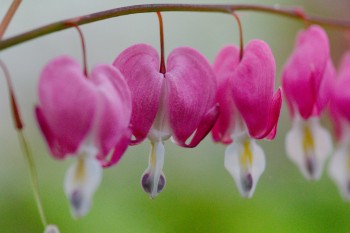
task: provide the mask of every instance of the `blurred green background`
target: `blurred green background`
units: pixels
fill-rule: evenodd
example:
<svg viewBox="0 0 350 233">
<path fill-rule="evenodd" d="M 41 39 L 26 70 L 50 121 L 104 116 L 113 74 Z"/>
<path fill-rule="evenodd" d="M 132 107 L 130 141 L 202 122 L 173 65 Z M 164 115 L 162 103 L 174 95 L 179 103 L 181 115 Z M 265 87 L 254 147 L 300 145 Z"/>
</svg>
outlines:
<svg viewBox="0 0 350 233">
<path fill-rule="evenodd" d="M 37 80 L 43 66 L 52 58 L 61 54 L 68 54 L 81 61 L 81 48 L 76 31 L 71 29 L 46 36 L 0 52 L 0 57 L 6 62 L 11 73 L 26 127 L 25 133 L 28 137 L 36 161 L 44 207 L 49 221 L 58 225 L 62 233 L 131 232 L 350 232 L 350 204 L 342 200 L 335 185 L 324 171 L 321 181 L 311 182 L 305 180 L 294 165 L 287 159 L 284 150 L 284 137 L 290 126 L 290 119 L 284 106 L 281 116 L 277 138 L 272 142 L 260 141 L 266 153 L 267 167 L 259 182 L 254 197 L 248 200 L 241 198 L 231 176 L 223 167 L 225 145 L 214 144 L 209 136 L 196 149 L 182 149 L 167 141 L 164 172 L 167 178 L 167 187 L 155 200 L 150 200 L 140 187 L 140 177 L 147 165 L 149 146 L 148 141 L 129 149 L 119 164 L 104 171 L 103 182 L 96 193 L 90 213 L 82 219 L 74 220 L 71 216 L 67 200 L 63 192 L 63 180 L 66 170 L 74 160 L 57 161 L 51 158 L 33 116 L 33 108 L 37 100 Z M 1 73 L 0 96 L 0 232 L 43 232 L 31 190 L 27 169 L 22 156 L 10 114 L 8 94 L 3 75 Z M 232 16 L 207 13 L 164 13 L 166 54 L 177 46 L 186 45 L 199 49 L 211 62 L 220 48 L 229 43 L 238 43 L 237 25 Z M 112 19 L 82 26 L 87 44 L 88 62 L 91 70 L 94 64 L 106 62 L 111 63 L 122 50 L 135 43 L 144 42 L 159 48 L 157 18 L 155 14 L 141 14 Z M 5 36 L 8 37 L 54 21 L 121 6 L 146 3 L 141 1 L 131 0 L 114 1 L 108 0 L 72 0 L 52 1 L 27 0 L 22 3 Z M 245 41 L 255 38 L 263 39 L 269 43 L 275 55 L 278 69 L 277 85 L 281 68 L 292 49 L 296 32 L 303 27 L 302 22 L 273 15 L 251 12 L 241 12 Z M 251 3 L 287 6 L 292 5 L 303 7 L 309 13 L 327 17 L 349 19 L 350 2 L 346 0 L 269 0 L 243 1 L 229 0 L 223 1 L 207 0 L 197 1 L 193 0 L 186 3 Z M 342 30 L 327 28 L 331 42 L 332 56 L 336 65 L 341 55 L 348 47 L 349 42 L 344 38 Z M 4 15 L 12 1 L 0 0 L 0 18 Z M 168 1 L 149 1 L 147 3 L 164 3 Z M 330 130 L 329 120 L 325 119 L 325 123 Z"/>
</svg>

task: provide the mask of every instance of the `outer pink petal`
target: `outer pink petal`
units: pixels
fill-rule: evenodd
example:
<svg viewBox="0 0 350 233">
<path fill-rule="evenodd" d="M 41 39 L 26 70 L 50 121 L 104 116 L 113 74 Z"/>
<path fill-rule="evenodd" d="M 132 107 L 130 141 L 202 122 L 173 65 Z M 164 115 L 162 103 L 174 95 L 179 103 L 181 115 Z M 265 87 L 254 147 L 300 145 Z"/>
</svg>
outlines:
<svg viewBox="0 0 350 233">
<path fill-rule="evenodd" d="M 131 94 L 126 82 L 120 72 L 114 67 L 110 65 L 100 65 L 95 67 L 91 75 L 91 81 L 95 84 L 98 97 L 96 116 L 94 120 L 94 129 L 92 129 L 95 139 L 95 143 L 99 146 L 100 156 L 107 156 L 111 149 L 115 147 L 121 139 L 129 130 L 129 126 L 131 115 Z"/>
<path fill-rule="evenodd" d="M 81 66 L 71 58 L 66 56 L 62 56 L 53 60 L 44 68 L 39 81 L 39 106 L 37 109 L 37 115 L 39 123 L 49 145 L 51 150 L 56 157 L 63 157 L 67 154 L 75 153 L 84 138 L 90 129 L 93 121 L 96 103 L 96 96 L 92 84 L 88 82 L 82 72 Z"/>
<path fill-rule="evenodd" d="M 167 72 L 165 76 L 168 85 L 169 117 L 170 126 L 173 132 L 173 136 L 176 141 L 184 143 L 199 126 L 207 113 L 214 105 L 214 101 L 216 90 L 216 82 L 215 77 L 210 65 L 204 56 L 192 48 L 186 47 L 179 47 L 172 51 L 168 58 L 167 65 Z"/>
<path fill-rule="evenodd" d="M 59 145 L 56 140 L 53 133 L 50 128 L 43 114 L 41 109 L 38 107 L 35 108 L 35 113 L 38 123 L 46 141 L 48 145 L 52 155 L 57 159 L 64 159 L 67 152 L 61 150 Z"/>
<path fill-rule="evenodd" d="M 106 161 L 106 157 L 99 159 L 103 160 L 102 165 L 105 168 L 113 165 L 119 162 L 119 161 L 126 150 L 130 142 L 130 138 L 132 134 L 131 130 L 127 130 L 123 132 L 124 134 L 119 137 L 119 141 L 118 141 L 113 153 L 110 159 Z"/>
<path fill-rule="evenodd" d="M 295 47 L 293 52 L 283 69 L 282 80 L 283 88 L 292 114 L 294 114 L 295 108 L 305 120 L 312 114 L 314 108 L 315 102 L 318 97 L 322 78 L 329 58 L 329 44 L 327 36 L 324 30 L 318 26 L 310 26 L 307 30 L 301 31 L 298 35 Z"/>
<path fill-rule="evenodd" d="M 239 62 L 239 48 L 232 46 L 227 46 L 221 49 L 216 58 L 214 64 L 214 72 L 215 72 L 218 84 L 218 89 L 216 95 L 216 101 L 220 106 L 220 110 L 219 117 L 213 128 L 212 132 L 213 140 L 219 142 L 226 144 L 230 144 L 232 141 L 231 136 L 235 123 L 234 107 L 234 103 L 231 92 L 231 88 L 229 80 L 233 75 L 234 70 Z"/>
<path fill-rule="evenodd" d="M 202 119 L 193 137 L 189 143 L 187 143 L 184 141 L 176 141 L 175 137 L 175 142 L 179 145 L 183 147 L 192 148 L 197 146 L 205 137 L 210 131 L 213 127 L 219 115 L 219 105 L 216 105 L 210 109 Z"/>
<path fill-rule="evenodd" d="M 277 96 L 281 94 L 278 92 L 276 98 L 273 98 L 275 74 L 275 61 L 271 50 L 267 44 L 260 40 L 253 40 L 246 46 L 242 60 L 235 70 L 234 74 L 231 80 L 233 99 L 241 115 L 245 122 L 251 136 L 258 139 L 263 138 L 269 134 L 277 123 L 278 119 L 281 101 Z"/>
<path fill-rule="evenodd" d="M 282 91 L 280 87 L 274 95 L 270 105 L 269 115 L 268 120 L 267 127 L 265 133 L 260 136 L 260 138 L 265 138 L 269 140 L 273 140 L 275 138 L 277 130 L 278 121 L 282 104 Z"/>
<path fill-rule="evenodd" d="M 334 81 L 335 83 L 336 76 L 336 72 L 333 64 L 331 60 L 329 58 L 326 69 L 323 76 L 320 88 L 318 97 L 316 101 L 316 108 L 315 106 L 316 115 L 319 116 L 327 105 L 329 101 L 331 93 L 331 89 L 333 84 Z"/>
<path fill-rule="evenodd" d="M 350 94 L 349 90 L 350 82 L 350 52 L 347 52 L 343 57 L 341 63 L 339 71 L 338 78 L 335 83 L 332 87 L 330 106 L 332 119 L 334 124 L 337 137 L 341 137 L 342 131 L 342 121 L 350 122 Z"/>
<path fill-rule="evenodd" d="M 131 128 L 136 139 L 133 143 L 138 143 L 145 139 L 152 125 L 157 113 L 160 101 L 161 88 L 164 76 L 159 71 L 159 57 L 157 51 L 151 46 L 144 44 L 137 44 L 126 49 L 117 57 L 113 64 L 113 65 L 119 69 L 124 76 L 130 89 L 132 97 L 132 107 Z"/>
</svg>

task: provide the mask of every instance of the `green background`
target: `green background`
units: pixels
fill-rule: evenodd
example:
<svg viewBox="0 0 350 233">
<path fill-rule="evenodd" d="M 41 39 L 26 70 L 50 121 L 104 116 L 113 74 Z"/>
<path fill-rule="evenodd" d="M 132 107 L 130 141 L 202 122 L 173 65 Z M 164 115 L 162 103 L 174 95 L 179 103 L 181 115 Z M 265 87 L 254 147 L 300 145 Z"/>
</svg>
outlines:
<svg viewBox="0 0 350 233">
<path fill-rule="evenodd" d="M 57 161 L 51 158 L 34 118 L 33 109 L 37 100 L 37 81 L 42 68 L 50 59 L 61 54 L 68 54 L 81 61 L 81 50 L 77 34 L 74 30 L 66 30 L 37 39 L 0 52 L 0 57 L 8 64 L 26 126 L 25 131 L 36 161 L 44 207 L 50 223 L 56 223 L 62 232 L 92 233 L 101 232 L 350 232 L 350 204 L 342 200 L 334 183 L 330 180 L 326 169 L 320 181 L 314 182 L 306 181 L 295 166 L 286 157 L 284 150 L 284 137 L 291 124 L 285 105 L 282 111 L 277 137 L 273 142 L 260 141 L 266 155 L 267 165 L 252 199 L 241 198 L 231 176 L 223 167 L 223 162 L 225 146 L 213 143 L 209 135 L 196 149 L 182 149 L 167 141 L 164 171 L 167 178 L 167 185 L 164 191 L 153 201 L 140 188 L 140 177 L 147 165 L 150 145 L 147 141 L 129 149 L 118 165 L 104 171 L 103 181 L 95 195 L 92 209 L 86 217 L 75 221 L 71 216 L 68 203 L 63 192 L 63 180 L 66 170 L 74 160 Z M 43 232 L 32 194 L 27 169 L 22 156 L 10 114 L 7 88 L 1 73 L 0 87 L 0 232 Z M 212 62 L 218 50 L 226 44 L 238 42 L 237 26 L 232 16 L 219 14 L 199 13 L 164 13 L 166 55 L 176 46 L 187 45 L 198 49 Z M 90 71 L 94 64 L 106 62 L 111 63 L 122 50 L 135 43 L 144 42 L 159 48 L 157 18 L 155 14 L 141 14 L 112 19 L 81 27 L 86 37 L 88 60 Z M 50 1 L 29 0 L 23 2 L 5 36 L 8 37 L 54 21 L 121 6 L 145 3 L 141 1 L 76 0 Z M 278 70 L 276 88 L 279 83 L 280 70 L 293 47 L 296 32 L 303 27 L 303 22 L 277 16 L 243 11 L 240 15 L 243 25 L 245 43 L 254 38 L 263 39 L 269 43 L 275 55 Z M 284 6 L 295 5 L 302 7 L 308 12 L 322 16 L 349 20 L 350 3 L 346 0 L 280 1 L 267 0 L 263 1 L 245 1 L 243 2 Z M 332 57 L 337 65 L 341 55 L 348 47 L 349 42 L 344 38 L 342 30 L 326 28 L 331 40 Z M 4 16 L 11 0 L 0 0 L 0 17 Z M 202 3 L 240 3 L 237 1 L 215 1 L 203 0 Z M 324 123 L 331 130 L 329 121 L 325 116 Z M 156 3 L 164 3 L 167 1 L 148 1 Z"/>
</svg>

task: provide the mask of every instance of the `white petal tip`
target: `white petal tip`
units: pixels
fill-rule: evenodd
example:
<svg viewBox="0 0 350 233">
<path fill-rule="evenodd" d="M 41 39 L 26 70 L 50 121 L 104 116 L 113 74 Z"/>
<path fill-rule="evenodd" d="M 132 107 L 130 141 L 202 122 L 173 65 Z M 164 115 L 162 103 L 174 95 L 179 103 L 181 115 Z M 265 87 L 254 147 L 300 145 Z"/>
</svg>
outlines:
<svg viewBox="0 0 350 233">
<path fill-rule="evenodd" d="M 330 176 L 336 184 L 345 202 L 346 201 L 350 201 L 350 157 L 347 144 L 343 145 L 340 145 L 335 152 L 331 159 L 329 166 L 329 174 Z"/>
<path fill-rule="evenodd" d="M 322 175 L 326 160 L 330 155 L 332 148 L 332 141 L 330 135 L 327 130 L 321 127 L 317 118 L 313 118 L 306 121 L 298 119 L 294 119 L 293 127 L 288 133 L 286 137 L 286 149 L 287 155 L 291 161 L 295 163 L 306 180 L 315 181 L 320 179 Z"/>
<path fill-rule="evenodd" d="M 76 219 L 80 218 L 84 216 L 89 212 L 91 204 L 91 198 L 85 197 L 80 191 L 76 190 L 77 191 L 73 191 L 69 198 L 72 214 Z"/>
<path fill-rule="evenodd" d="M 48 225 L 45 229 L 44 233 L 60 233 L 60 232 L 57 226 L 55 225 Z"/>
<path fill-rule="evenodd" d="M 73 164 L 69 169 L 66 175 L 65 184 L 65 191 L 66 195 L 70 202 L 71 210 L 72 214 L 75 218 L 79 218 L 84 216 L 89 212 L 92 201 L 92 197 L 94 194 L 101 181 L 102 175 L 102 168 L 99 162 L 94 158 L 86 157 L 84 158 L 79 158 L 77 163 Z"/>
<path fill-rule="evenodd" d="M 156 185 L 154 174 L 149 173 L 149 169 L 147 169 L 141 179 L 141 185 L 144 191 L 150 195 L 148 196 L 152 199 L 154 199 L 159 193 L 163 191 L 164 187 L 165 187 L 166 181 L 165 177 L 163 173 L 161 173 L 159 178 L 156 180 L 158 181 Z"/>
<path fill-rule="evenodd" d="M 258 146 L 254 140 L 250 140 L 243 142 L 235 142 L 228 146 L 225 153 L 225 167 L 231 175 L 235 182 L 241 196 L 245 198 L 252 198 L 256 188 L 257 182 L 259 181 L 260 177 L 265 169 L 265 156 L 263 150 Z"/>
</svg>

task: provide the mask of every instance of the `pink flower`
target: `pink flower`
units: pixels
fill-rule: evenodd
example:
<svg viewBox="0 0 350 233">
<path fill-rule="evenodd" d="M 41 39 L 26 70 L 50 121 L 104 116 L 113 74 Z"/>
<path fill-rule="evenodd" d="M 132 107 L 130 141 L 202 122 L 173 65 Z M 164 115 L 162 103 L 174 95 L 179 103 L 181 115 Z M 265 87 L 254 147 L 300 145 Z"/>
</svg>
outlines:
<svg viewBox="0 0 350 233">
<path fill-rule="evenodd" d="M 39 104 L 36 108 L 36 116 L 42 132 L 47 142 L 52 155 L 58 159 L 63 159 L 69 156 L 78 156 L 78 161 L 67 172 L 65 183 L 65 190 L 71 204 L 74 216 L 81 216 L 86 214 L 90 206 L 90 200 L 101 180 L 102 167 L 107 167 L 117 163 L 126 149 L 130 140 L 131 133 L 129 129 L 129 125 L 131 114 L 131 95 L 127 85 L 121 73 L 111 65 L 97 65 L 88 78 L 84 75 L 80 65 L 71 58 L 66 56 L 60 56 L 47 64 L 42 72 L 39 82 Z M 113 149 L 112 155 L 108 158 Z"/>
<path fill-rule="evenodd" d="M 164 160 L 164 147 L 163 142 L 171 137 L 176 144 L 185 147 L 194 147 L 208 134 L 216 120 L 218 113 L 218 108 L 215 104 L 214 100 L 216 89 L 216 83 L 214 74 L 206 58 L 194 49 L 187 47 L 182 47 L 174 49 L 170 54 L 167 61 L 166 72 L 160 73 L 160 60 L 157 51 L 151 46 L 144 44 L 137 44 L 126 49 L 117 57 L 113 64 L 122 72 L 126 79 L 131 91 L 133 102 L 133 108 L 131 120 L 132 130 L 135 139 L 132 143 L 136 144 L 148 137 L 151 142 L 152 147 L 150 156 L 149 165 L 144 174 L 141 181 L 143 188 L 153 198 L 164 189 L 165 181 L 165 177 L 162 171 Z M 192 136 L 191 140 L 188 139 Z"/>
<path fill-rule="evenodd" d="M 247 197 L 252 197 L 258 181 L 265 168 L 265 156 L 263 151 L 256 143 L 254 139 L 273 139 L 276 134 L 277 125 L 282 101 L 281 98 L 281 88 L 274 94 L 275 76 L 275 61 L 271 50 L 265 42 L 258 40 L 253 40 L 245 47 L 241 62 L 239 59 L 239 48 L 232 46 L 226 46 L 220 51 L 215 60 L 214 67 L 218 81 L 218 89 L 216 98 L 220 105 L 220 115 L 212 131 L 214 141 L 226 144 L 230 144 L 227 148 L 225 154 L 225 167 L 233 177 L 242 196 Z"/>
<path fill-rule="evenodd" d="M 350 79 L 350 52 L 348 51 L 343 57 L 339 70 L 338 79 L 334 82 L 331 94 L 330 104 L 331 114 L 336 133 L 337 143 L 336 149 L 330 161 L 329 168 L 329 174 L 337 185 L 342 195 L 346 200 L 350 200 L 350 108 L 349 110 L 350 102 L 350 95 L 349 91 Z"/>
<path fill-rule="evenodd" d="M 293 118 L 293 126 L 286 138 L 286 146 L 287 154 L 292 161 L 297 165 L 305 177 L 309 179 L 320 179 L 325 162 L 331 151 L 331 138 L 328 132 L 320 126 L 319 119 L 320 115 L 326 106 L 328 102 L 330 94 L 330 84 L 335 76 L 335 70 L 329 56 L 329 44 L 327 36 L 324 30 L 318 26 L 312 26 L 307 29 L 299 32 L 294 50 L 283 69 L 282 76 L 282 84 L 290 112 Z"/>
</svg>

